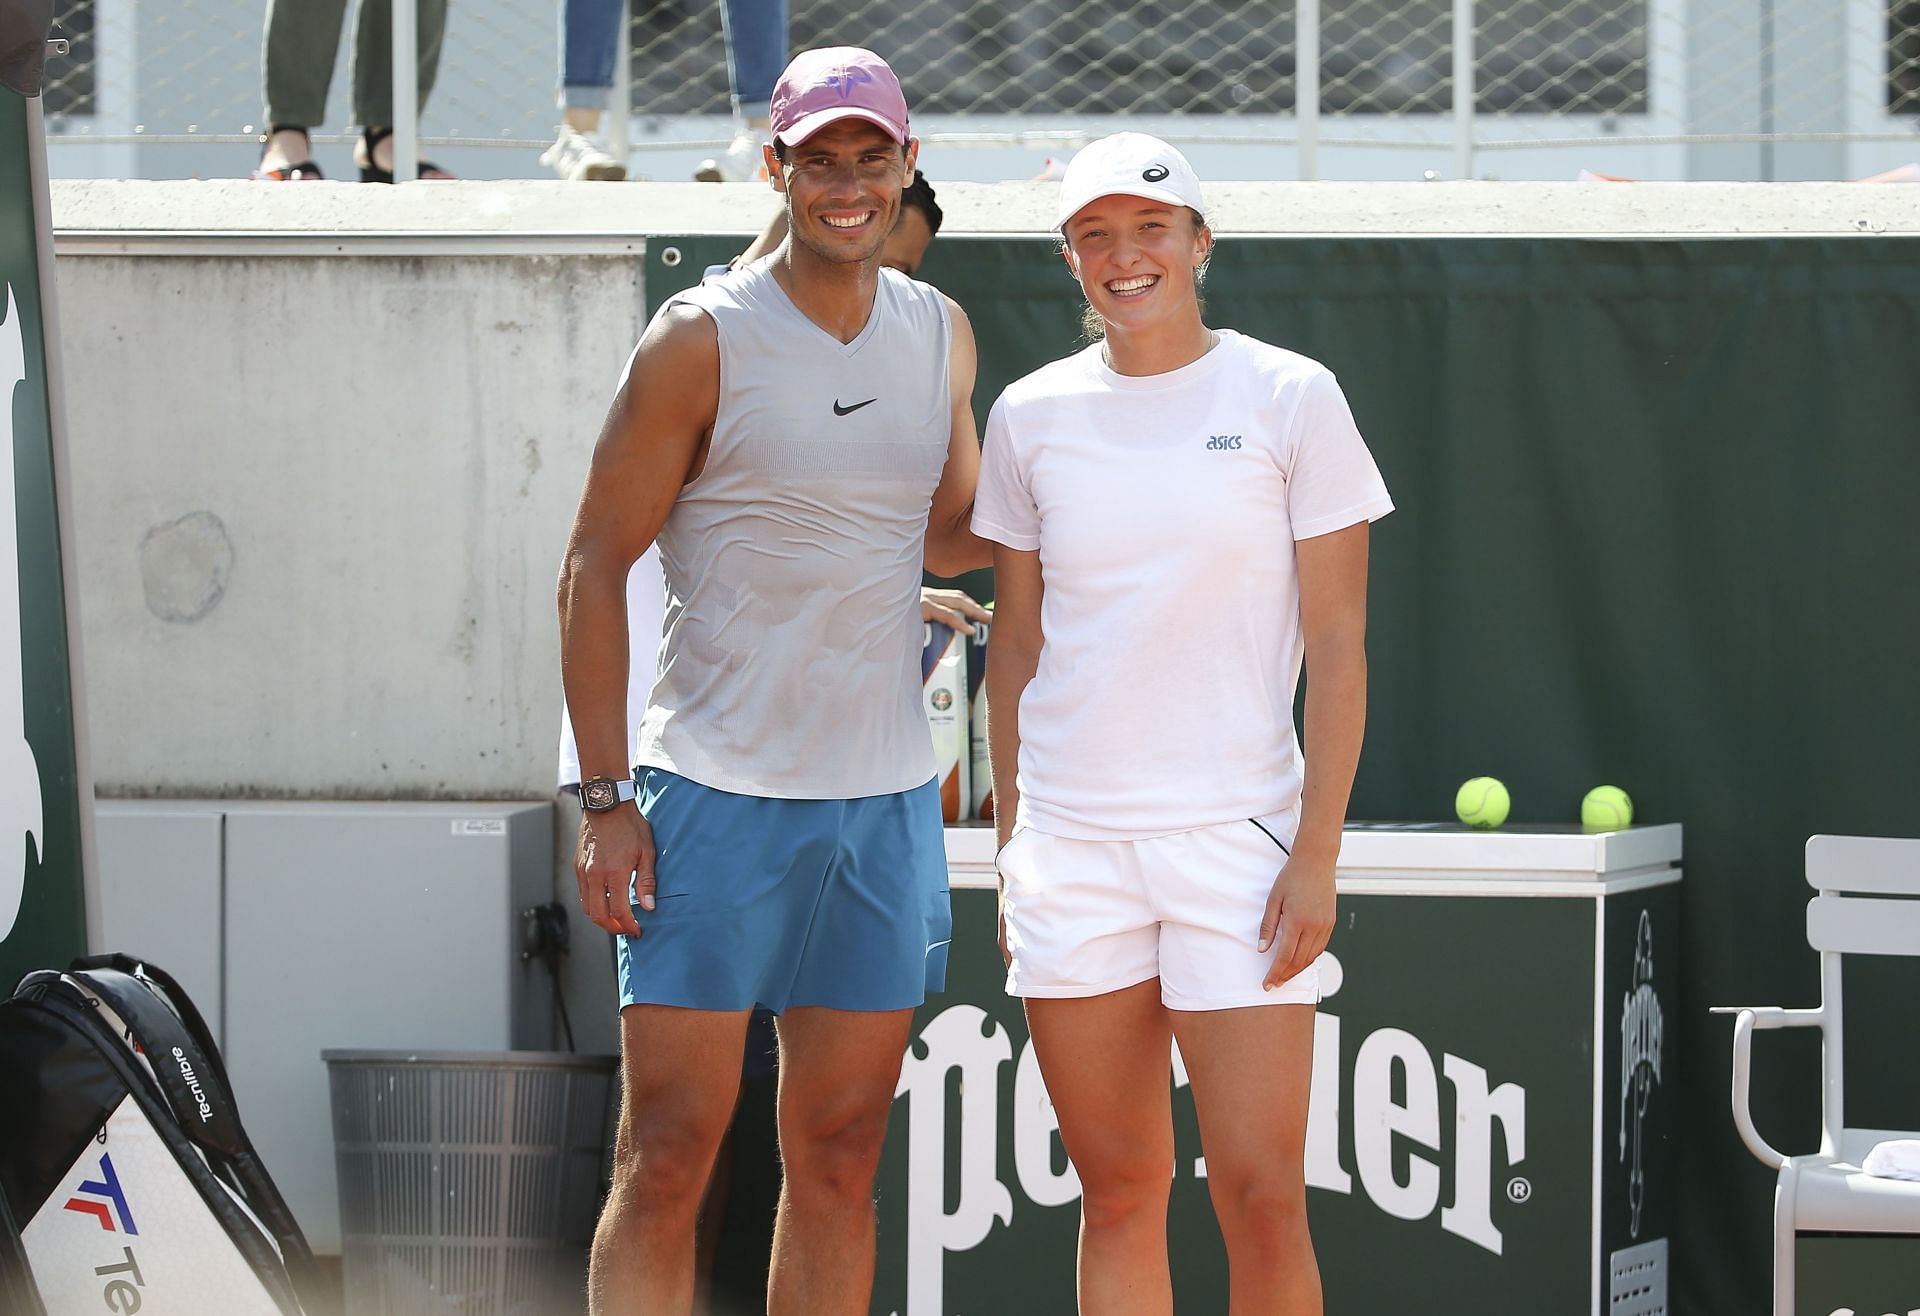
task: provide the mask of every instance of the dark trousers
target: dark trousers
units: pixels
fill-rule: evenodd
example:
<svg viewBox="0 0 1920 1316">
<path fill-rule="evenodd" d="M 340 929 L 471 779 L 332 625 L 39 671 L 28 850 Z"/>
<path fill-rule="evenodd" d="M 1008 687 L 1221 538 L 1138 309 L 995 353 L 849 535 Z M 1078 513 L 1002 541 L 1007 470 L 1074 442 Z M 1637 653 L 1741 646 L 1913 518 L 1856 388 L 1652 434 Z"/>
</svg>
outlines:
<svg viewBox="0 0 1920 1316">
<path fill-rule="evenodd" d="M 263 66 L 267 124 L 313 128 L 322 123 L 348 0 L 269 0 L 263 38 Z M 352 67 L 352 120 L 361 126 L 390 127 L 393 121 L 392 90 L 391 0 L 359 0 Z M 447 0 L 417 0 L 419 108 L 423 108 L 436 77 L 446 20 Z"/>
</svg>

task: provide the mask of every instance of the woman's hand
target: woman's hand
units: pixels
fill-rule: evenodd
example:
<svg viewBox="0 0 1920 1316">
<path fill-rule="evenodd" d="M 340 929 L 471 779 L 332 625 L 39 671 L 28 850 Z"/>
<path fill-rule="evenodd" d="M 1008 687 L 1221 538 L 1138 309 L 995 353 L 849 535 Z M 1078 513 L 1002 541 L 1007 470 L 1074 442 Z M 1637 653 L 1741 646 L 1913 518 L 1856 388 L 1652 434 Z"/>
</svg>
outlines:
<svg viewBox="0 0 1920 1316">
<path fill-rule="evenodd" d="M 1313 963 L 1327 946 L 1334 924 L 1336 909 L 1334 858 L 1321 859 L 1296 852 L 1281 870 L 1271 890 L 1259 931 L 1258 949 L 1263 952 L 1278 947 L 1262 986 L 1268 991 L 1290 979 Z"/>
</svg>

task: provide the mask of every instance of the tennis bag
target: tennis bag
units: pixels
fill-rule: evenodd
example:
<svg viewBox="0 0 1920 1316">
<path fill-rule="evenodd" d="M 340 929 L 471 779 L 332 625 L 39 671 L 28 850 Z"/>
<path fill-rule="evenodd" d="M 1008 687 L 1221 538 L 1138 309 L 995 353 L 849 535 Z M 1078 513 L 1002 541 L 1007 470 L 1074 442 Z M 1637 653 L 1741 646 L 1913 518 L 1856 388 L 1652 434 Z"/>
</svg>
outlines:
<svg viewBox="0 0 1920 1316">
<path fill-rule="evenodd" d="M 12 1316 L 47 1316 L 26 1261 L 23 1243 L 8 1208 L 4 1195 L 0 1193 L 0 1311 Z"/>
<path fill-rule="evenodd" d="M 313 1297 L 312 1257 L 306 1240 L 239 1123 L 228 1077 L 203 1019 L 173 978 L 154 966 L 116 955 L 78 959 L 65 973 L 45 969 L 27 975 L 0 1011 L 0 1205 L 17 1225 L 31 1284 L 48 1312 L 160 1310 L 242 1316 L 302 1316 L 301 1294 Z"/>
</svg>

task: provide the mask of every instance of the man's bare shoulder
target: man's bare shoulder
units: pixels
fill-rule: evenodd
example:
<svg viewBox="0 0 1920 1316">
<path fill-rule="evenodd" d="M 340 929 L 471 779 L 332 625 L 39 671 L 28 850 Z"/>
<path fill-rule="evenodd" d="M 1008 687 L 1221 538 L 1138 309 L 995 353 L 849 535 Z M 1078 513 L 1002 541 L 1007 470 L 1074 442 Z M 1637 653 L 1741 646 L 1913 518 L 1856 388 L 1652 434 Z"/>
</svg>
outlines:
<svg viewBox="0 0 1920 1316">
<path fill-rule="evenodd" d="M 957 344 L 962 342 L 970 348 L 974 342 L 974 336 L 969 317 L 959 303 L 946 293 L 940 292 L 940 297 L 947 311 L 952 329 L 953 337 Z"/>
<path fill-rule="evenodd" d="M 669 307 L 648 325 L 635 352 L 634 366 L 648 371 L 697 369 L 703 365 L 718 366 L 718 331 L 716 322 L 707 310 L 682 301 Z"/>
<path fill-rule="evenodd" d="M 947 322 L 952 328 L 952 353 L 970 361 L 978 354 L 973 341 L 973 323 L 966 315 L 966 310 L 943 291 L 940 298 L 947 306 Z"/>
</svg>

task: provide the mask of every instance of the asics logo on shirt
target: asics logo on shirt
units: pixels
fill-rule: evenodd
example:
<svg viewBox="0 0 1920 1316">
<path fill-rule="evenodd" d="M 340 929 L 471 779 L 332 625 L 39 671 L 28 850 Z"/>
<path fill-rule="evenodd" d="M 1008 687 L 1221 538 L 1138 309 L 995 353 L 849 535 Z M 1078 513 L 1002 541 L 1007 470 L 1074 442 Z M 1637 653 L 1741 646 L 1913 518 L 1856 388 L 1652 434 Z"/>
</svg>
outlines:
<svg viewBox="0 0 1920 1316">
<path fill-rule="evenodd" d="M 846 416 L 877 401 L 877 396 L 861 402 L 844 406 L 835 400 L 833 406 L 835 416 Z"/>
<path fill-rule="evenodd" d="M 1242 435 L 1216 435 L 1210 436 L 1205 446 L 1210 450 L 1237 450 L 1242 448 Z"/>
</svg>

